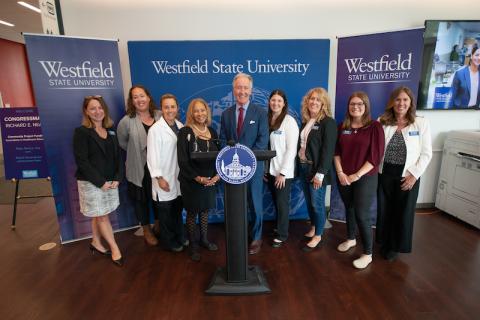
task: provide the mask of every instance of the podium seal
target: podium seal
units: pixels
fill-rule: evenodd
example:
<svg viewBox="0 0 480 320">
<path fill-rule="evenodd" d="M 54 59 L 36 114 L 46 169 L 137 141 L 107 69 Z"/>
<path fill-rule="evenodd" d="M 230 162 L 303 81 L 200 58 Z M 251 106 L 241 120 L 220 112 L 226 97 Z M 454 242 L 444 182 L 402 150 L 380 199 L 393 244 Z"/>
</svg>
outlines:
<svg viewBox="0 0 480 320">
<path fill-rule="evenodd" d="M 224 147 L 218 154 L 216 160 L 216 169 L 221 179 L 230 184 L 242 184 L 250 180 L 255 173 L 257 165 L 257 161 L 254 153 L 247 147 L 241 144 L 237 144 L 232 147 L 228 146 Z"/>
</svg>

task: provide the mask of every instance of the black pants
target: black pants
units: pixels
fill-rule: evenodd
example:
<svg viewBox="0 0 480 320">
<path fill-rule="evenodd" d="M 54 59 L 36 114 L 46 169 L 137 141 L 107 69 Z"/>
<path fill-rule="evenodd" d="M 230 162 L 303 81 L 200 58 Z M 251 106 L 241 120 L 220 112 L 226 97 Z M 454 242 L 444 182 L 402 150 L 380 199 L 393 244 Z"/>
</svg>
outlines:
<svg viewBox="0 0 480 320">
<path fill-rule="evenodd" d="M 378 201 L 378 213 L 376 235 L 376 241 L 382 245 L 382 250 L 406 253 L 411 252 L 414 220 L 416 204 L 419 190 L 420 179 L 418 179 L 411 190 L 405 191 L 400 189 L 402 176 L 403 166 L 392 165 L 385 163 L 383 169 L 383 174 L 379 174 Z"/>
<path fill-rule="evenodd" d="M 268 186 L 272 196 L 277 215 L 277 239 L 282 241 L 286 241 L 288 237 L 289 221 L 290 198 L 291 184 L 293 179 L 285 179 L 285 186 L 280 189 L 276 188 L 274 184 L 275 182 L 275 176 L 268 174 Z"/>
<path fill-rule="evenodd" d="M 343 186 L 337 181 L 340 194 L 346 210 L 347 234 L 348 239 L 355 239 L 357 224 L 359 229 L 364 251 L 364 254 L 372 254 L 373 241 L 372 226 L 372 212 L 371 208 L 377 191 L 378 175 L 376 174 L 371 176 L 366 175 L 362 177 L 357 181 L 348 186 Z"/>
<path fill-rule="evenodd" d="M 163 245 L 169 248 L 177 248 L 181 246 L 185 240 L 184 237 L 184 229 L 183 225 L 182 212 L 183 208 L 181 196 L 173 200 L 169 201 L 157 201 L 156 207 L 158 211 L 158 215 L 160 227 L 160 239 Z"/>
<path fill-rule="evenodd" d="M 156 203 L 152 197 L 152 185 L 150 173 L 146 164 L 144 170 L 144 176 L 142 180 L 142 185 L 143 186 L 139 187 L 132 183 L 128 181 L 128 193 L 133 202 L 134 206 L 134 210 L 136 217 L 138 221 L 142 226 L 150 224 L 150 211 L 152 205 L 155 219 L 158 219 L 157 212 Z"/>
</svg>

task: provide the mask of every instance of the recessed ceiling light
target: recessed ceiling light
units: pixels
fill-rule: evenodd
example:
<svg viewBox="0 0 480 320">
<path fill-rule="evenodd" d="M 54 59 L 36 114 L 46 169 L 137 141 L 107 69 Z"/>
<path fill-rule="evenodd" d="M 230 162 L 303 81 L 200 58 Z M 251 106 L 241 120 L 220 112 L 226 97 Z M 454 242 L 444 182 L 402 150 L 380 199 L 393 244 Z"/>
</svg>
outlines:
<svg viewBox="0 0 480 320">
<path fill-rule="evenodd" d="M 23 1 L 18 1 L 17 3 L 27 8 L 37 12 L 37 13 L 41 13 L 41 10 L 39 8 L 27 3 Z"/>
<path fill-rule="evenodd" d="M 2 24 L 10 27 L 14 27 L 14 24 L 1 20 L 0 19 L 0 24 Z"/>
</svg>

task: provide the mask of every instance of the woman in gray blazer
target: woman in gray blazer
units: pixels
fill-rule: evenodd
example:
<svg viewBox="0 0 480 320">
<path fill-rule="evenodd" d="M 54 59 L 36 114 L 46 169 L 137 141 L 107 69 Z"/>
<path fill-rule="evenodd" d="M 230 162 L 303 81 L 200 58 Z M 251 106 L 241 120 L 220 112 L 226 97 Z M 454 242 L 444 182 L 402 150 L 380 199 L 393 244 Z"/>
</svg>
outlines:
<svg viewBox="0 0 480 320">
<path fill-rule="evenodd" d="M 150 206 L 155 204 L 152 200 L 152 195 L 151 176 L 147 164 L 147 135 L 150 128 L 161 115 L 160 111 L 156 109 L 150 93 L 146 88 L 140 85 L 135 85 L 129 90 L 126 114 L 121 120 L 118 125 L 117 134 L 120 147 L 127 152 L 126 163 L 126 176 L 128 183 L 128 192 L 134 203 L 136 216 L 143 228 L 144 238 L 146 243 L 153 246 L 157 245 L 158 241 L 150 227 Z M 154 231 L 158 232 L 159 228 L 158 217 L 155 217 L 155 224 Z M 152 211 L 156 214 L 156 209 Z"/>
</svg>

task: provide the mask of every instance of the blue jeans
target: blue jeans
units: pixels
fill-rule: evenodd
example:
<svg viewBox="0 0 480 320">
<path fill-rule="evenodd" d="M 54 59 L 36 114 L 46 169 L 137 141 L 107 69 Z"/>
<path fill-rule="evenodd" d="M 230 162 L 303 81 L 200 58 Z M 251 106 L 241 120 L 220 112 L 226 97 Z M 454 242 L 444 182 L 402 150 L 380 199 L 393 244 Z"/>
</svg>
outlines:
<svg viewBox="0 0 480 320">
<path fill-rule="evenodd" d="M 315 235 L 320 236 L 323 232 L 326 219 L 325 199 L 326 189 L 326 185 L 322 184 L 320 188 L 316 190 L 314 189 L 313 184 L 310 180 L 312 179 L 311 172 L 311 164 L 304 164 L 300 163 L 299 168 L 299 176 L 304 194 L 305 199 L 308 213 L 312 224 L 315 228 Z"/>
</svg>

